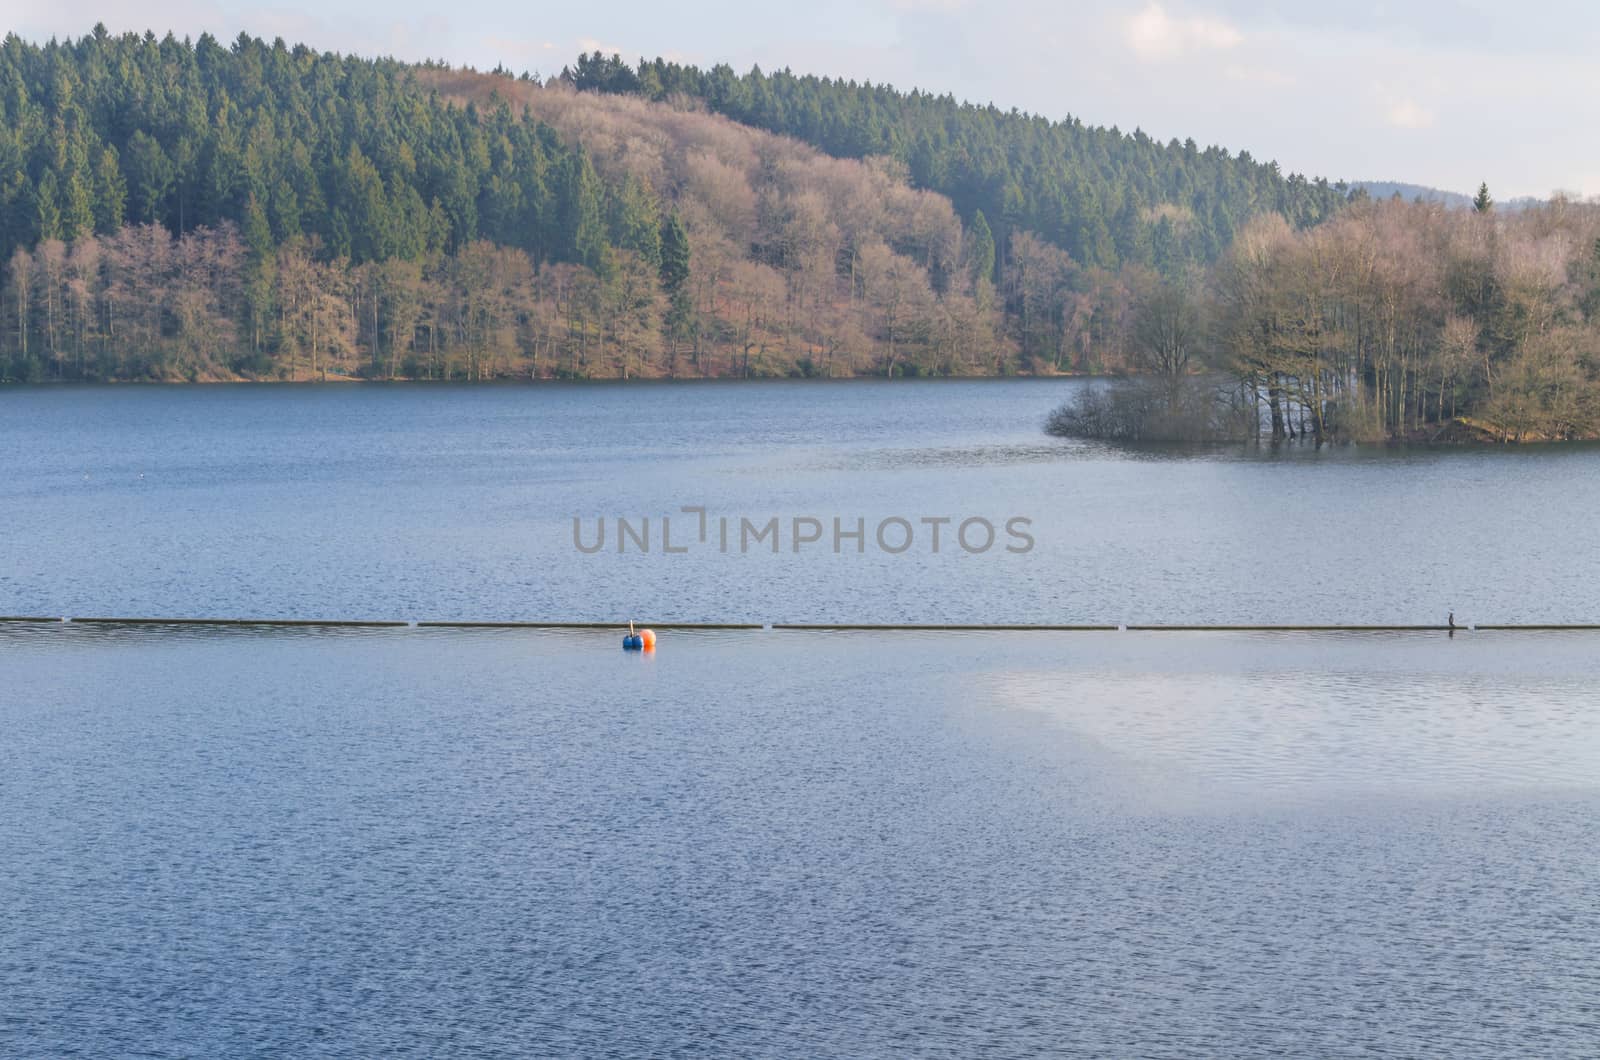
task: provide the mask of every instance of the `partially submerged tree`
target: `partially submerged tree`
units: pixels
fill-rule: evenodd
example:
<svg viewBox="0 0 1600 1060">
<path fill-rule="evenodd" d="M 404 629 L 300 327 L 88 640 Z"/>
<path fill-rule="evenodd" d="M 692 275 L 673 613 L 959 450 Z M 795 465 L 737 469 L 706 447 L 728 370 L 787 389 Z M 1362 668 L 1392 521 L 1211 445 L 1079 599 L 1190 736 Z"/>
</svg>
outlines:
<svg viewBox="0 0 1600 1060">
<path fill-rule="evenodd" d="M 1083 390 L 1076 399 L 1051 412 L 1044 429 L 1055 436 L 1112 442 L 1206 443 L 1247 442 L 1258 434 L 1255 405 L 1233 382 L 1221 377 L 1189 377 L 1176 379 L 1127 379 Z"/>
</svg>

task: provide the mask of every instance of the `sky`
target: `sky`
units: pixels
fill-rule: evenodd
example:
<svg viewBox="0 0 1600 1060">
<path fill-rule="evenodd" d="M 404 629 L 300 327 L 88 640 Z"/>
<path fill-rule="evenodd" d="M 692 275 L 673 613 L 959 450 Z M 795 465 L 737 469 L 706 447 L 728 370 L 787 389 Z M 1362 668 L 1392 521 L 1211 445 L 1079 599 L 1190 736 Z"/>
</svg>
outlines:
<svg viewBox="0 0 1600 1060">
<path fill-rule="evenodd" d="M 666 58 L 706 66 L 719 62 L 884 82 L 1047 115 L 1240 150 L 1310 176 L 1411 182 L 1469 193 L 1485 180 L 1496 198 L 1600 193 L 1600 62 L 1600 4 L 1527 0 L 1520 4 L 1467 0 L 1283 4 L 1257 0 L 853 0 L 821 0 L 765 5 L 742 0 L 611 0 L 605 3 L 541 3 L 525 0 L 317 0 L 315 4 L 237 0 L 22 0 L 0 0 L 0 26 L 31 40 L 83 35 L 100 21 L 113 31 L 210 32 L 227 42 L 241 31 L 329 50 L 556 74 L 582 50 Z"/>
</svg>

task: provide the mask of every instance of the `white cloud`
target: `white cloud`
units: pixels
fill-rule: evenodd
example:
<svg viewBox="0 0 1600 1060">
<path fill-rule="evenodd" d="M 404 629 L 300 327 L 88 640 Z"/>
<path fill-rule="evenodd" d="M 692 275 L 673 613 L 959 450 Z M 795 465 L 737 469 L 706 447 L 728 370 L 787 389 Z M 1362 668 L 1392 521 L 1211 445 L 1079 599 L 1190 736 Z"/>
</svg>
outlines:
<svg viewBox="0 0 1600 1060">
<path fill-rule="evenodd" d="M 1160 3 L 1151 3 L 1138 13 L 1127 18 L 1123 24 L 1124 38 L 1129 47 L 1141 58 L 1153 61 L 1167 60 L 1194 51 L 1223 50 L 1235 47 L 1243 41 L 1243 34 L 1228 22 L 1211 16 L 1197 15 L 1182 17 L 1171 15 Z"/>
<path fill-rule="evenodd" d="M 1433 125 L 1436 116 L 1432 111 L 1422 106 L 1412 99 L 1406 98 L 1390 103 L 1384 115 L 1389 124 L 1401 129 L 1422 129 Z"/>
</svg>

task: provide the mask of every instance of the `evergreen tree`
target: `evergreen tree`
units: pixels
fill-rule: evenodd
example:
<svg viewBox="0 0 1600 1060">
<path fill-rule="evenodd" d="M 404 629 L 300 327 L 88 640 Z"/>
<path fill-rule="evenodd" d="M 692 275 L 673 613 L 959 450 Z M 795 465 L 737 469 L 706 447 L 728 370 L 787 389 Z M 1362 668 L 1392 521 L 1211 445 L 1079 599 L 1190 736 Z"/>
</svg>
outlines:
<svg viewBox="0 0 1600 1060">
<path fill-rule="evenodd" d="M 602 214 L 602 187 L 587 153 L 580 148 L 569 155 L 560 172 L 557 193 L 559 213 L 558 255 L 605 275 L 609 270 L 609 259 Z"/>
<path fill-rule="evenodd" d="M 660 232 L 660 258 L 659 277 L 662 288 L 668 296 L 668 309 L 665 323 L 670 337 L 675 340 L 689 338 L 693 330 L 693 305 L 688 287 L 691 268 L 691 252 L 687 234 L 677 213 L 673 211 L 662 221 Z"/>
<path fill-rule="evenodd" d="M 662 288 L 670 295 L 675 295 L 682 291 L 690 275 L 690 249 L 687 234 L 677 213 L 673 212 L 668 214 L 661 224 L 659 241 L 661 250 L 659 275 Z"/>
<path fill-rule="evenodd" d="M 123 223 L 127 197 L 127 186 L 119 166 L 117 152 L 112 148 L 108 147 L 100 152 L 94 168 L 93 199 L 94 231 L 103 235 L 116 231 Z"/>
<path fill-rule="evenodd" d="M 375 166 L 368 160 L 357 144 L 351 144 L 345 158 L 341 173 L 340 201 L 351 233 L 349 255 L 356 262 L 385 259 L 393 253 L 394 241 L 389 207 L 382 181 Z"/>
<path fill-rule="evenodd" d="M 610 241 L 613 246 L 637 252 L 651 269 L 659 268 L 661 257 L 661 224 L 655 200 L 638 180 L 629 175 L 623 181 L 612 198 L 611 208 Z"/>
<path fill-rule="evenodd" d="M 35 203 L 36 229 L 41 240 L 57 240 L 63 238 L 63 219 L 59 201 L 58 184 L 54 170 L 48 170 L 39 184 L 34 195 Z"/>
<path fill-rule="evenodd" d="M 95 227 L 92 190 L 89 185 L 78 172 L 74 171 L 66 181 L 61 224 L 63 237 L 69 241 L 92 232 Z"/>
<path fill-rule="evenodd" d="M 1480 214 L 1487 214 L 1492 210 L 1494 202 L 1490 195 L 1486 182 L 1482 182 L 1472 202 L 1475 211 Z"/>
<path fill-rule="evenodd" d="M 140 222 L 153 223 L 162 220 L 166 200 L 176 182 L 176 168 L 155 138 L 141 130 L 134 133 L 128 144 L 127 167 L 134 215 Z"/>
<path fill-rule="evenodd" d="M 967 233 L 968 243 L 967 255 L 969 274 L 974 284 L 993 281 L 996 255 L 995 242 L 982 209 L 976 211 Z"/>
</svg>

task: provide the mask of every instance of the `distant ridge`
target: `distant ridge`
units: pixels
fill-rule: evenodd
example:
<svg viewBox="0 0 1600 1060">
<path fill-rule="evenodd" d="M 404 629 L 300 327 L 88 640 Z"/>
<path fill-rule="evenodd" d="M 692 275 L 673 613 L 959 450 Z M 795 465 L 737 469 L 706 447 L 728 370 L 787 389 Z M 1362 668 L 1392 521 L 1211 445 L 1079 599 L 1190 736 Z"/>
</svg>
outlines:
<svg viewBox="0 0 1600 1060">
<path fill-rule="evenodd" d="M 1372 199 L 1388 199 L 1398 194 L 1401 199 L 1408 202 L 1419 200 L 1430 203 L 1440 203 L 1450 208 L 1468 208 L 1472 206 L 1473 197 L 1467 194 L 1413 183 L 1388 181 L 1358 181 L 1349 182 L 1352 189 L 1364 189 Z M 1541 204 L 1544 200 L 1533 197 L 1522 197 L 1495 203 L 1498 209 L 1514 212 Z"/>
</svg>

